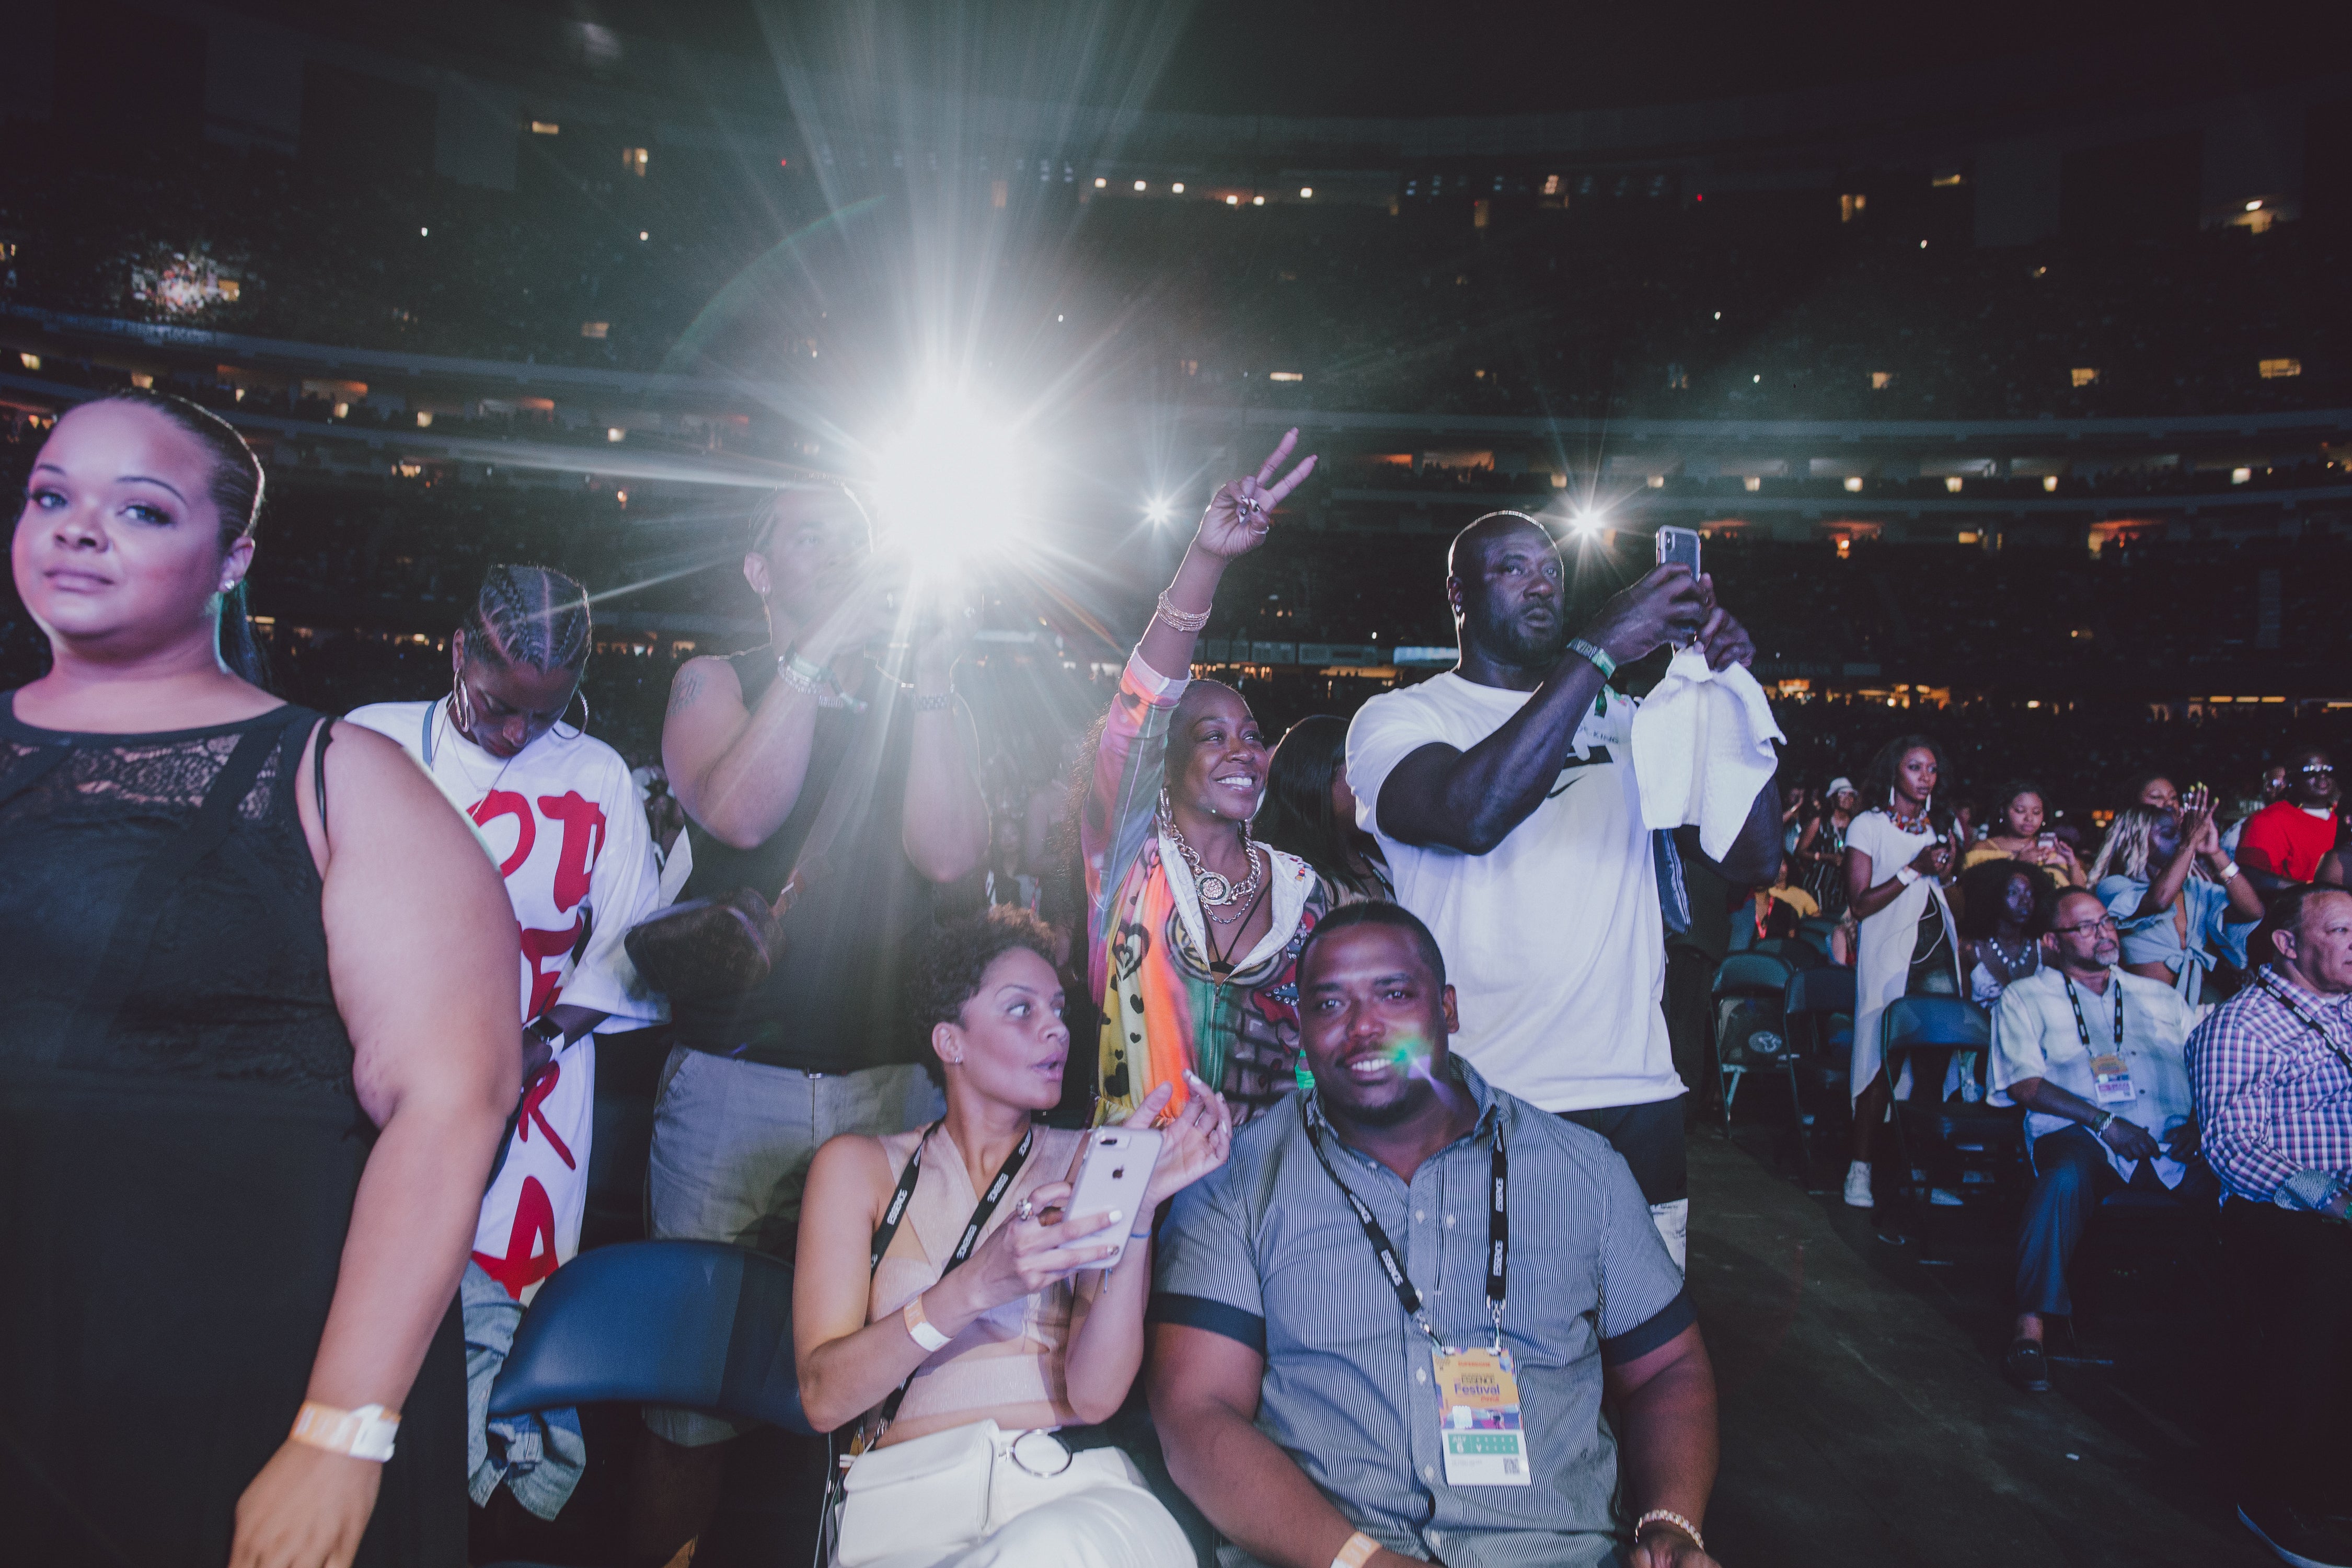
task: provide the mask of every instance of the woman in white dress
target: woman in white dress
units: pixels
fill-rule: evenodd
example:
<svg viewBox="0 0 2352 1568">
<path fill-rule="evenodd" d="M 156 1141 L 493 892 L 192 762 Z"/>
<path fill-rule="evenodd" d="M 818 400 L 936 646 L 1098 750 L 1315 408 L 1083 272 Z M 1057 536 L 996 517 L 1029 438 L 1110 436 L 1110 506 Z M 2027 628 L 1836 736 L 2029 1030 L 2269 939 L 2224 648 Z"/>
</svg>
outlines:
<svg viewBox="0 0 2352 1568">
<path fill-rule="evenodd" d="M 1864 798 L 1877 804 L 1855 817 L 1848 828 L 1845 866 L 1849 907 L 1860 923 L 1852 1063 L 1849 1085 L 1853 1111 L 1853 1144 L 1843 1199 L 1853 1207 L 1874 1207 L 1870 1162 L 1876 1129 L 1885 1115 L 1894 1092 L 1880 1055 L 1880 1020 L 1888 1004 L 1910 992 L 1960 995 L 1957 934 L 1942 882 L 1958 862 L 1948 815 L 1938 820 L 1933 804 L 1937 784 L 1947 772 L 1940 748 L 1928 737 L 1910 734 L 1888 742 L 1874 758 L 1864 781 Z"/>
</svg>

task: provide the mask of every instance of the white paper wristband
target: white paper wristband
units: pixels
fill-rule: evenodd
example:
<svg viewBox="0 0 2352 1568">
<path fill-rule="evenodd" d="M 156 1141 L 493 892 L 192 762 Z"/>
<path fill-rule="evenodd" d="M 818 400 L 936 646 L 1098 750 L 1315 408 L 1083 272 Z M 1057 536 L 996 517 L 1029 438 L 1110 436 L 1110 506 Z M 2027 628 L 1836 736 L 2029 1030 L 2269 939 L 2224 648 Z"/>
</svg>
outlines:
<svg viewBox="0 0 2352 1568">
<path fill-rule="evenodd" d="M 922 1308 L 921 1299 L 919 1295 L 908 1302 L 902 1312 L 902 1319 L 911 1337 L 926 1352 L 936 1352 L 950 1343 L 950 1339 L 931 1324 Z"/>
</svg>

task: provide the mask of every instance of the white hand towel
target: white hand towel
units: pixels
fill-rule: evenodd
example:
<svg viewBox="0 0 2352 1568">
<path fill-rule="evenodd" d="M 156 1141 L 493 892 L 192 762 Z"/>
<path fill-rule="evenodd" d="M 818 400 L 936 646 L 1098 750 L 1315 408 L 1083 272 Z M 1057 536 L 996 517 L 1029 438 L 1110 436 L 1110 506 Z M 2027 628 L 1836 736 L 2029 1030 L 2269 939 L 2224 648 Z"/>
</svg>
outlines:
<svg viewBox="0 0 2352 1568">
<path fill-rule="evenodd" d="M 1760 687 L 1745 666 L 1735 664 L 1718 672 L 1708 668 L 1703 650 L 1692 647 L 1677 653 L 1658 685 L 1642 703 L 1633 721 L 1631 747 L 1644 825 L 1652 829 L 1697 824 L 1703 852 L 1717 859 L 1728 851 L 1747 819 L 1756 796 L 1777 768 L 1774 742 L 1785 740 Z"/>
</svg>

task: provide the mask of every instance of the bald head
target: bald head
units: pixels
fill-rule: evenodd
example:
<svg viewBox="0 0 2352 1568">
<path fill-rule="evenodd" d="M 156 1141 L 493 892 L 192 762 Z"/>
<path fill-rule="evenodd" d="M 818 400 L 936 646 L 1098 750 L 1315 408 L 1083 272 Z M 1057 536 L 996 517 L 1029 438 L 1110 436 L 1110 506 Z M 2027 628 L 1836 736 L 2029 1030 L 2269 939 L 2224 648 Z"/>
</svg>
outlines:
<svg viewBox="0 0 2352 1568">
<path fill-rule="evenodd" d="M 1465 660 L 1475 656 L 1496 664 L 1533 669 L 1547 668 L 1558 659 L 1567 639 L 1564 563 L 1549 532 L 1525 514 L 1502 510 L 1479 518 L 1455 537 L 1449 552 L 1448 593 Z"/>
<path fill-rule="evenodd" d="M 1482 515 L 1457 533 L 1449 548 L 1448 574 L 1458 577 L 1467 571 L 1475 571 L 1484 552 L 1496 542 L 1522 535 L 1528 546 L 1548 548 L 1557 554 L 1549 533 L 1536 521 L 1522 512 L 1505 510 Z"/>
</svg>

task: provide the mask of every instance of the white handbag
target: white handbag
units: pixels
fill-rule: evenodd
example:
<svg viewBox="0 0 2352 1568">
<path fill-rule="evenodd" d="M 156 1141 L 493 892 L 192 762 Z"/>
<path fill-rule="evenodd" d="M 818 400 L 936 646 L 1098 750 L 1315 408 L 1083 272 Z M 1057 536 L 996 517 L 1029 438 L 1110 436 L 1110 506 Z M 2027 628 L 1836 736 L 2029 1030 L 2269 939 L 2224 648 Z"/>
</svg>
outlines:
<svg viewBox="0 0 2352 1568">
<path fill-rule="evenodd" d="M 835 1562 L 842 1568 L 857 1568 L 900 1552 L 979 1542 L 988 1531 L 994 1461 L 1002 1431 L 991 1418 L 860 1454 L 845 1477 Z"/>
</svg>

